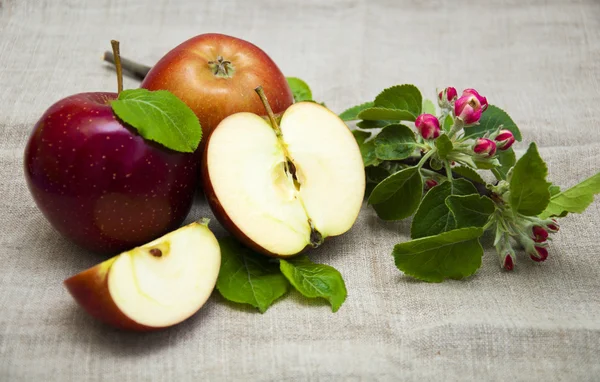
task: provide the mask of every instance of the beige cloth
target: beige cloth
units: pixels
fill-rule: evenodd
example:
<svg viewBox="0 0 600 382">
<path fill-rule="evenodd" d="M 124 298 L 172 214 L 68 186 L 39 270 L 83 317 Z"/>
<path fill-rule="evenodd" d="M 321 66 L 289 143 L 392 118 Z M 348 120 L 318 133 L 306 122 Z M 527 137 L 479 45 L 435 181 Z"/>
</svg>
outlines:
<svg viewBox="0 0 600 382">
<path fill-rule="evenodd" d="M 597 0 L 473 1 L 350 0 L 254 1 L 97 0 L 93 1 L 0 0 L 0 299 L 0 381 L 60 381 L 345 380 L 397 380 L 591 381 L 600 379 L 600 262 L 599 250 L 600 204 L 596 201 L 584 215 L 568 216 L 550 248 L 550 257 L 545 264 L 535 264 L 520 254 L 514 273 L 501 272 L 495 253 L 487 250 L 480 272 L 466 281 L 429 284 L 406 278 L 395 268 L 390 254 L 393 244 L 408 239 L 409 221 L 387 224 L 378 220 L 372 210 L 365 207 L 352 231 L 311 253 L 315 260 L 333 265 L 343 273 L 349 292 L 347 301 L 336 315 L 325 303 L 308 301 L 294 292 L 263 314 L 226 303 L 216 293 L 197 315 L 177 327 L 151 334 L 120 333 L 95 322 L 77 307 L 62 285 L 62 280 L 100 261 L 101 257 L 82 251 L 58 235 L 39 212 L 27 190 L 22 169 L 23 150 L 32 126 L 48 106 L 66 96 L 83 91 L 115 91 L 115 75 L 100 61 L 112 38 L 120 40 L 123 55 L 151 64 L 179 42 L 202 32 L 220 32 L 248 39 L 264 49 L 287 75 L 299 76 L 312 85 L 315 97 L 335 111 L 372 98 L 386 86 L 413 82 L 432 98 L 438 86 L 475 87 L 493 103 L 507 110 L 521 128 L 526 142 L 517 145 L 520 154 L 531 140 L 537 141 L 551 171 L 550 180 L 567 187 L 600 170 L 600 4 Z M 188 220 L 212 215 L 203 200 L 197 200 Z M 225 233 L 215 220 L 212 226 L 219 237 Z M 137 82 L 128 78 L 125 86 L 136 87 Z"/>
</svg>

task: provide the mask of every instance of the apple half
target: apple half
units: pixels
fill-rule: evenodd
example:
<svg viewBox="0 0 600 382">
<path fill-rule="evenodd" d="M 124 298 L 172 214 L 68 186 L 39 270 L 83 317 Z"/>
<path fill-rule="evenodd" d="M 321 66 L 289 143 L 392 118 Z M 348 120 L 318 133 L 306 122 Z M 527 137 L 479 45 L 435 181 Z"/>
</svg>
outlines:
<svg viewBox="0 0 600 382">
<path fill-rule="evenodd" d="M 77 302 L 91 315 L 108 324 L 121 329 L 147 331 L 168 327 L 181 322 L 190 317 L 202 307 L 214 289 L 220 267 L 220 248 L 217 240 L 206 224 L 192 223 L 144 245 L 122 253 L 108 260 L 82 272 L 64 281 L 65 286 Z"/>
<path fill-rule="evenodd" d="M 245 245 L 260 253 L 280 257 L 293 256 L 308 248 L 320 245 L 326 238 L 343 234 L 350 229 L 356 220 L 363 201 L 365 189 L 365 173 L 360 150 L 350 130 L 339 117 L 323 106 L 310 102 L 300 102 L 289 107 L 282 116 L 279 127 L 264 98 L 265 106 L 270 116 L 270 123 L 253 113 L 238 113 L 225 118 L 209 136 L 202 164 L 203 189 L 213 212 L 222 225 Z"/>
</svg>

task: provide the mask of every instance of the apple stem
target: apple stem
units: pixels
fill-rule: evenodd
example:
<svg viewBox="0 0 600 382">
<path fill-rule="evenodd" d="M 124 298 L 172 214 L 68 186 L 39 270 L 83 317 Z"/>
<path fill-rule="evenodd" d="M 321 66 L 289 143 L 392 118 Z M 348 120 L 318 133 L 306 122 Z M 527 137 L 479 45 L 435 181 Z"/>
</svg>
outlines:
<svg viewBox="0 0 600 382">
<path fill-rule="evenodd" d="M 271 108 L 267 98 L 262 87 L 263 86 L 258 86 L 255 90 L 262 102 L 267 113 L 268 117 L 275 132 L 278 138 L 282 138 L 282 133 Z"/>
<path fill-rule="evenodd" d="M 122 69 L 131 74 L 138 80 L 143 80 L 151 69 L 151 67 L 143 64 L 141 64 L 126 58 L 120 57 Z M 115 57 L 112 52 L 106 51 L 103 58 L 105 61 L 114 65 L 115 63 Z"/>
<path fill-rule="evenodd" d="M 116 93 L 120 94 L 123 90 L 123 78 L 121 61 L 120 56 L 120 46 L 119 41 L 115 40 L 111 40 L 111 44 L 113 52 L 115 64 L 117 74 L 118 92 Z"/>
</svg>

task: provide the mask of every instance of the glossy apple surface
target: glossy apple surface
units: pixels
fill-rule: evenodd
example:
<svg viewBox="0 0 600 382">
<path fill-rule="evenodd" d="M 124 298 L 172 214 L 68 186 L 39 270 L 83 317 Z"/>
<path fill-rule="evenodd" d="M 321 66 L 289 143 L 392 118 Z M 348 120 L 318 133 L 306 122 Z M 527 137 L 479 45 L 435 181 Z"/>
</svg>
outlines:
<svg viewBox="0 0 600 382">
<path fill-rule="evenodd" d="M 147 141 L 116 118 L 108 101 L 116 98 L 116 93 L 82 93 L 64 99 L 51 106 L 36 124 L 25 149 L 24 166 L 27 183 L 37 205 L 56 230 L 82 247 L 96 252 L 115 253 L 145 243 L 178 227 L 186 217 L 191 207 L 197 180 L 197 162 L 192 154 L 174 152 L 152 142 Z"/>
<path fill-rule="evenodd" d="M 278 137 L 271 125 L 261 117 L 250 113 L 238 113 L 224 119 L 209 138 L 202 163 L 202 178 L 204 191 L 212 211 L 222 224 L 240 241 L 257 252 L 278 257 L 293 256 L 312 246 L 318 245 L 326 238 L 341 235 L 350 229 L 356 220 L 362 204 L 365 190 L 365 175 L 361 153 L 351 132 L 339 117 L 324 107 L 315 103 L 301 102 L 293 105 L 286 110 L 281 119 L 281 137 Z"/>
<path fill-rule="evenodd" d="M 166 54 L 150 71 L 140 86 L 152 90 L 168 90 L 184 101 L 195 113 L 201 122 L 204 137 L 208 137 L 212 131 L 224 118 L 238 112 L 249 112 L 264 116 L 264 107 L 254 91 L 257 86 L 262 86 L 275 114 L 282 113 L 293 103 L 293 96 L 285 77 L 277 66 L 266 53 L 252 43 L 233 37 L 220 34 L 203 34 L 187 40 Z"/>
<path fill-rule="evenodd" d="M 64 284 L 77 302 L 91 315 L 102 322 L 121 329 L 141 331 L 148 331 L 172 326 L 188 318 L 200 309 L 208 299 L 215 286 L 220 267 L 220 247 L 215 237 L 205 224 L 192 223 L 142 246 L 132 249 L 65 280 Z"/>
</svg>

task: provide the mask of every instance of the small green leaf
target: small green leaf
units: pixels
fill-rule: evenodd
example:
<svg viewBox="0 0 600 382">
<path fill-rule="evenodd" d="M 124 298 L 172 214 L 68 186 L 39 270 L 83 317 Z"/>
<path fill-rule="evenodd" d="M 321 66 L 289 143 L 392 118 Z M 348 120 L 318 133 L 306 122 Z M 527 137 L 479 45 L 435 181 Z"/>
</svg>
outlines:
<svg viewBox="0 0 600 382">
<path fill-rule="evenodd" d="M 410 128 L 406 126 L 398 124 L 394 124 L 386 127 L 380 132 L 374 140 L 375 148 L 375 152 L 378 159 L 383 160 L 401 160 L 409 157 L 414 151 L 416 147 L 416 142 L 414 134 Z"/>
<path fill-rule="evenodd" d="M 413 85 L 406 84 L 402 85 L 393 86 L 384 90 L 375 98 L 374 105 L 376 107 L 391 109 L 402 110 L 406 111 L 412 115 L 413 117 L 411 121 L 415 120 L 417 116 L 421 114 L 422 106 L 422 96 L 419 90 Z M 382 118 L 385 119 L 398 119 L 396 118 Z"/>
<path fill-rule="evenodd" d="M 221 251 L 221 266 L 216 287 L 222 296 L 229 301 L 247 304 L 257 308 L 263 314 L 274 302 L 288 291 L 289 283 L 280 270 L 278 264 L 269 258 L 255 253 L 230 237 L 219 240 Z"/>
<path fill-rule="evenodd" d="M 549 186 L 549 190 L 551 197 L 552 197 L 560 193 L 561 192 L 561 188 L 559 186 L 555 185 L 551 185 Z"/>
<path fill-rule="evenodd" d="M 474 158 L 474 163 L 478 169 L 492 169 L 496 168 L 500 166 L 500 164 L 497 158 Z"/>
<path fill-rule="evenodd" d="M 292 92 L 293 96 L 295 102 L 308 101 L 312 101 L 312 93 L 310 88 L 306 82 L 298 78 L 294 77 L 285 77 Z"/>
<path fill-rule="evenodd" d="M 453 115 L 449 115 L 444 119 L 443 126 L 443 130 L 447 132 L 450 132 L 454 124 L 454 120 L 452 116 Z"/>
<path fill-rule="evenodd" d="M 383 107 L 371 107 L 363 110 L 358 114 L 358 118 L 365 120 L 384 120 L 407 121 L 415 121 L 416 117 L 412 112 L 406 110 L 385 108 Z"/>
<path fill-rule="evenodd" d="M 436 115 L 437 111 L 434 102 L 428 99 L 424 99 L 426 100 L 423 100 L 422 113 Z"/>
<path fill-rule="evenodd" d="M 563 216 L 569 213 L 581 213 L 594 201 L 594 195 L 600 193 L 600 173 L 599 173 L 562 192 L 556 194 L 551 198 L 547 207 L 540 217 L 543 218 L 547 218 L 551 216 Z"/>
<path fill-rule="evenodd" d="M 474 274 L 481 265 L 483 250 L 478 238 L 484 234 L 482 228 L 471 227 L 444 232 L 438 235 L 421 238 L 398 244 L 394 247 L 393 254 L 397 268 L 410 276 L 429 282 L 442 282 L 445 278 L 460 279 Z"/>
<path fill-rule="evenodd" d="M 501 151 L 503 150 L 497 152 L 496 157 L 500 163 L 500 167 L 496 168 L 496 170 L 502 177 L 505 181 L 507 178 L 508 171 L 515 165 L 516 161 L 516 156 L 511 146 L 511 148 Z"/>
<path fill-rule="evenodd" d="M 361 121 L 356 124 L 357 127 L 363 129 L 368 129 L 383 128 L 389 125 L 396 124 L 396 122 L 394 121 L 380 120 L 374 120 L 370 121 Z"/>
<path fill-rule="evenodd" d="M 443 160 L 445 160 L 447 156 L 453 149 L 453 144 L 448 135 L 444 134 L 441 134 L 435 141 L 435 145 L 438 151 L 438 153 L 439 157 Z"/>
<path fill-rule="evenodd" d="M 484 180 L 476 171 L 469 167 L 465 166 L 457 166 L 452 169 L 455 173 L 471 180 L 476 182 L 485 184 L 486 182 Z"/>
<path fill-rule="evenodd" d="M 493 132 L 502 125 L 502 128 L 511 131 L 517 141 L 521 141 L 522 139 L 521 133 L 516 125 L 509 115 L 503 110 L 493 105 L 489 105 L 487 109 L 482 114 L 479 125 L 469 127 L 464 131 L 467 138 L 483 137 L 487 133 Z"/>
<path fill-rule="evenodd" d="M 370 166 L 377 166 L 380 162 L 377 158 L 375 151 L 375 143 L 373 138 L 367 142 L 364 142 L 370 137 L 370 133 L 357 130 L 352 131 L 360 150 L 363 160 L 365 167 Z"/>
<path fill-rule="evenodd" d="M 202 131 L 199 120 L 191 109 L 182 101 L 171 93 L 165 90 L 151 91 L 142 88 L 121 91 L 117 100 L 111 101 L 111 106 L 114 112 L 121 120 L 135 128 L 143 138 L 154 141 L 172 150 L 183 152 L 195 152 L 202 137 Z"/>
<path fill-rule="evenodd" d="M 361 111 L 365 109 L 370 108 L 374 106 L 374 102 L 367 102 L 350 108 L 341 113 L 339 116 L 343 121 L 350 121 L 360 119 L 358 116 Z"/>
<path fill-rule="evenodd" d="M 510 202 L 513 209 L 517 212 L 527 216 L 535 216 L 541 214 L 547 207 L 550 199 L 549 184 L 546 180 L 547 172 L 547 166 L 540 156 L 535 143 L 531 143 L 526 153 L 519 159 L 514 167 L 510 183 Z"/>
<path fill-rule="evenodd" d="M 287 260 L 280 259 L 280 267 L 281 271 L 295 289 L 307 298 L 324 298 L 331 304 L 332 310 L 335 313 L 341 306 L 347 297 L 347 292 L 343 278 L 339 271 L 332 267 L 324 264 L 318 264 L 311 262 L 306 255 Z"/>
<path fill-rule="evenodd" d="M 495 211 L 495 204 L 489 197 L 472 194 L 474 195 L 452 195 L 447 198 L 445 203 L 450 210 L 456 223 L 456 228 L 479 227 L 483 227 L 488 221 L 490 217 Z"/>
<path fill-rule="evenodd" d="M 399 220 L 410 216 L 415 212 L 419 205 L 421 199 L 423 186 L 422 179 L 418 167 L 410 167 L 403 170 L 399 171 L 385 179 L 375 187 L 369 197 L 368 202 L 372 204 L 379 217 L 384 220 Z"/>
<path fill-rule="evenodd" d="M 463 179 L 456 179 L 452 182 L 446 181 L 428 191 L 418 208 L 411 225 L 411 237 L 414 239 L 423 237 L 436 235 L 456 228 L 456 223 L 454 218 L 448 207 L 445 203 L 446 198 L 452 195 L 468 195 L 477 193 L 476 189 L 471 182 Z"/>
</svg>

